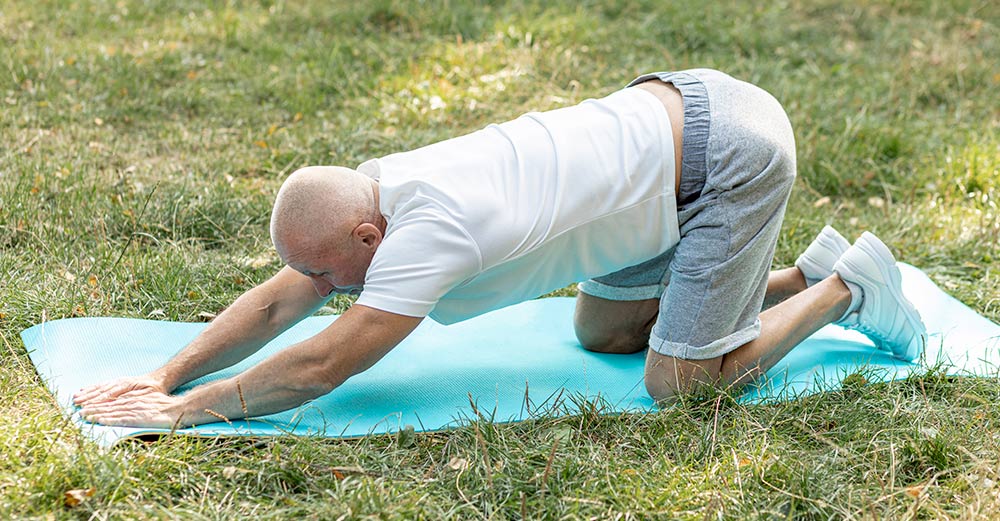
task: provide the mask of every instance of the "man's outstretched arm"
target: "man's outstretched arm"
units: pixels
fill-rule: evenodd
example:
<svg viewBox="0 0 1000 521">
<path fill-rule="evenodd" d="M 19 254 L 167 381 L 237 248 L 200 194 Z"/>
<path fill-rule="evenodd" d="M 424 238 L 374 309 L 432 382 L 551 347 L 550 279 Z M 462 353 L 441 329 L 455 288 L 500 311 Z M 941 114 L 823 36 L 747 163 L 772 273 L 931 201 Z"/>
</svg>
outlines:
<svg viewBox="0 0 1000 521">
<path fill-rule="evenodd" d="M 396 315 L 356 304 L 324 330 L 311 338 L 282 350 L 244 373 L 228 379 L 199 386 L 182 396 L 175 396 L 148 390 L 139 390 L 124 394 L 111 401 L 85 406 L 80 414 L 87 420 L 108 425 L 155 427 L 168 428 L 270 414 L 292 408 L 329 392 L 352 376 L 369 368 L 416 328 L 422 318 Z"/>
<path fill-rule="evenodd" d="M 197 337 L 165 365 L 146 375 L 125 378 L 84 388 L 74 395 L 74 403 L 83 406 L 111 400 L 125 393 L 146 389 L 168 394 L 184 383 L 235 364 L 254 353 L 269 341 L 294 324 L 313 313 L 328 300 L 317 294 L 309 278 L 286 266 L 269 280 L 246 292 L 221 314 Z"/>
</svg>

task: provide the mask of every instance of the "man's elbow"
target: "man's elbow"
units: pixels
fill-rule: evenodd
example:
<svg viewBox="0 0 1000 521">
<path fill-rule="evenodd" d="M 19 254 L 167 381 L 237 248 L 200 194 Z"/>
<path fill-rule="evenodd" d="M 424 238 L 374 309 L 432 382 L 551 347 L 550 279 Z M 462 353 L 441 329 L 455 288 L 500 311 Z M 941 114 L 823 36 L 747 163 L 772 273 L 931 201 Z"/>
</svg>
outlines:
<svg viewBox="0 0 1000 521">
<path fill-rule="evenodd" d="M 278 312 L 278 306 L 273 302 L 261 302 L 254 308 L 260 317 L 260 322 L 265 325 L 269 332 L 276 333 L 280 331 L 284 322 L 282 320 Z"/>
<path fill-rule="evenodd" d="M 332 391 L 339 385 L 321 371 L 309 370 L 305 370 L 299 372 L 294 379 L 286 383 L 284 387 L 292 394 L 299 397 L 304 401 L 324 396 Z"/>
<path fill-rule="evenodd" d="M 282 319 L 280 311 L 281 306 L 271 293 L 261 286 L 257 286 L 239 297 L 223 312 L 251 318 L 255 328 L 264 333 L 276 333 L 282 330 Z"/>
<path fill-rule="evenodd" d="M 322 396 L 331 392 L 345 382 L 349 376 L 344 374 L 342 368 L 336 367 L 324 360 L 308 364 L 309 369 L 301 371 L 297 384 L 302 390 L 315 397 Z"/>
<path fill-rule="evenodd" d="M 329 353 L 314 349 L 308 349 L 308 345 L 298 345 L 278 353 L 275 357 L 276 370 L 272 373 L 279 380 L 274 384 L 279 384 L 285 392 L 300 397 L 304 401 L 324 395 L 330 392 L 346 380 L 341 374 Z"/>
</svg>

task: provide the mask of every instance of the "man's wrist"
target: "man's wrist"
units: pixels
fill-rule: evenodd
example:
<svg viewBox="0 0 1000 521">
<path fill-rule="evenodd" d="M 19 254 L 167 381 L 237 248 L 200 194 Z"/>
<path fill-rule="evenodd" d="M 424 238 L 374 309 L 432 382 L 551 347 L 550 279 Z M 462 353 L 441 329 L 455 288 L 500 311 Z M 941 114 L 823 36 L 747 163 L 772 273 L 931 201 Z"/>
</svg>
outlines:
<svg viewBox="0 0 1000 521">
<path fill-rule="evenodd" d="M 180 396 L 176 405 L 168 414 L 173 417 L 177 428 L 181 428 L 206 424 L 221 421 L 220 419 L 208 413 L 206 409 L 200 409 L 196 407 L 188 400 L 184 396 Z"/>
<path fill-rule="evenodd" d="M 177 411 L 182 417 L 180 422 L 184 425 L 201 424 L 219 422 L 228 422 L 240 417 L 230 404 L 225 404 L 226 400 L 220 399 L 220 394 L 231 385 L 230 379 L 226 379 L 201 385 L 178 397 L 179 401 Z"/>
<path fill-rule="evenodd" d="M 192 398 L 191 393 L 175 397 L 177 401 L 175 405 L 171 407 L 171 410 L 167 411 L 170 416 L 174 418 L 178 428 L 215 422 L 221 420 L 209 414 L 204 407 L 199 407 Z"/>
<path fill-rule="evenodd" d="M 165 368 L 161 368 L 147 374 L 146 377 L 151 379 L 158 383 L 166 394 L 171 394 L 179 385 L 176 381 Z"/>
</svg>

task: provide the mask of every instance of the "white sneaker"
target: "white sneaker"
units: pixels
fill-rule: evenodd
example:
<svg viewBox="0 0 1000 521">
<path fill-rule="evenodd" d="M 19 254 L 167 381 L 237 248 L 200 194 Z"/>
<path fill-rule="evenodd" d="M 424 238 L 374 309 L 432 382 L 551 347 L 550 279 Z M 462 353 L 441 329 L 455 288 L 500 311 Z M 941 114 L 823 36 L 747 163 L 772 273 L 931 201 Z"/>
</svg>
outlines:
<svg viewBox="0 0 1000 521">
<path fill-rule="evenodd" d="M 795 262 L 795 266 L 800 269 L 809 287 L 832 275 L 834 265 L 843 253 L 851 246 L 850 242 L 830 226 L 824 226 L 822 230 Z"/>
<path fill-rule="evenodd" d="M 901 274 L 888 247 L 873 234 L 866 232 L 840 257 L 832 269 L 846 282 L 852 283 L 861 288 L 863 294 L 860 305 L 856 311 L 848 313 L 837 324 L 863 332 L 881 349 L 892 352 L 895 357 L 907 361 L 915 360 L 923 350 L 926 343 L 926 329 L 916 309 L 903 295 L 901 284 Z"/>
</svg>

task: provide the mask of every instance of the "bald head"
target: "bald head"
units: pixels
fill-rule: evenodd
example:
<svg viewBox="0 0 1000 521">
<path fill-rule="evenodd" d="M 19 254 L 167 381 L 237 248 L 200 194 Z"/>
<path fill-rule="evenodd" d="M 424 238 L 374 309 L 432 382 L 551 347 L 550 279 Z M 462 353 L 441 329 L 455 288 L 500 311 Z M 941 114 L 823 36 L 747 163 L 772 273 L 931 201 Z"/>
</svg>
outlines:
<svg viewBox="0 0 1000 521">
<path fill-rule="evenodd" d="M 286 180 L 278 192 L 271 217 L 270 228 L 272 240 L 282 259 L 324 245 L 329 246 L 338 245 L 349 238 L 353 229 L 363 222 L 370 222 L 377 213 L 371 179 L 353 170 L 342 167 L 308 167 L 296 171 Z"/>
</svg>

